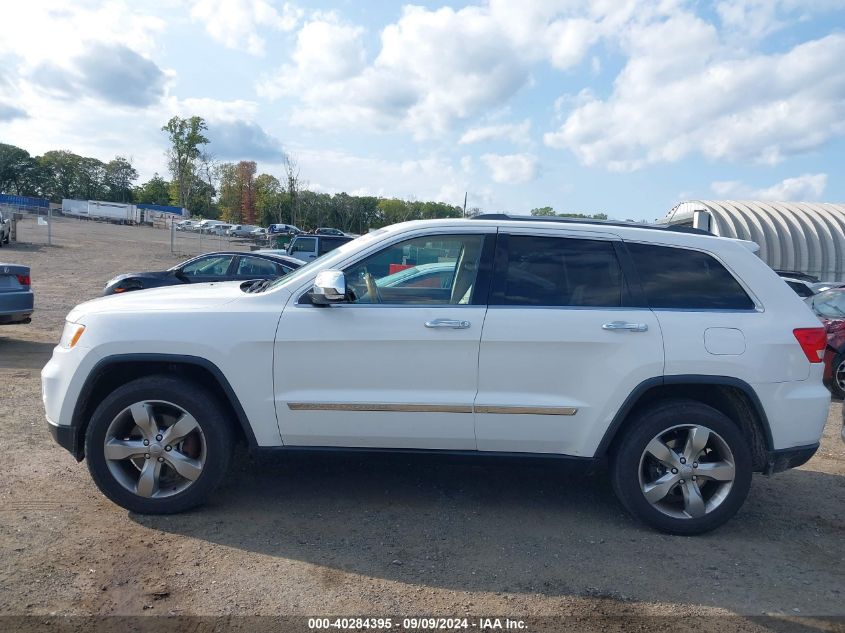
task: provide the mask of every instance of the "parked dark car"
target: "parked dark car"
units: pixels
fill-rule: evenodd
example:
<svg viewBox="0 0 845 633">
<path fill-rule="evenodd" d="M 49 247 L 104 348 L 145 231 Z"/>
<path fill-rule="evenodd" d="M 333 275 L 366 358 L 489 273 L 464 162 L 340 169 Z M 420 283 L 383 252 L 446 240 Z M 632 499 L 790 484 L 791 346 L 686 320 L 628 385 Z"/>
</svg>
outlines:
<svg viewBox="0 0 845 633">
<path fill-rule="evenodd" d="M 827 345 L 824 355 L 824 381 L 833 395 L 839 398 L 845 398 L 845 290 L 838 288 L 819 293 L 805 300 L 810 306 L 823 323 L 827 334 Z"/>
<path fill-rule="evenodd" d="M 317 258 L 354 239 L 350 236 L 318 235 L 297 235 L 290 243 L 287 248 L 288 255 L 307 262 Z"/>
<path fill-rule="evenodd" d="M 811 283 L 816 283 L 820 281 L 818 277 L 805 273 L 799 271 L 779 270 L 775 270 L 776 274 L 780 276 L 795 279 L 799 279 Z"/>
<path fill-rule="evenodd" d="M 215 252 L 202 255 L 186 261 L 166 271 L 140 272 L 120 275 L 107 282 L 103 294 L 108 295 L 137 290 L 187 283 L 201 283 L 221 281 L 241 281 L 279 278 L 301 266 L 302 262 L 290 256 L 264 253 L 224 252 Z"/>
<path fill-rule="evenodd" d="M 23 265 L 0 263 L 0 324 L 30 323 L 34 305 L 34 297 L 31 286 L 30 268 Z"/>
<path fill-rule="evenodd" d="M 328 227 L 320 227 L 313 232 L 317 235 L 345 236 L 345 233 L 339 229 Z"/>
</svg>

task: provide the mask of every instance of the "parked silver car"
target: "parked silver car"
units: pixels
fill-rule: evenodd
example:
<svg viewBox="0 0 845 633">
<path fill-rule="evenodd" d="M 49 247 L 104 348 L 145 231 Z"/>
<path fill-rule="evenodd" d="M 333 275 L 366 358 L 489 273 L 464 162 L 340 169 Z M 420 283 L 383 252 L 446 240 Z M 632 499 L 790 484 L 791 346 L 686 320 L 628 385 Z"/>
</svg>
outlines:
<svg viewBox="0 0 845 633">
<path fill-rule="evenodd" d="M 235 224 L 230 227 L 227 232 L 227 235 L 231 237 L 250 237 L 253 231 L 261 227 L 253 225 L 239 224 Z"/>
<path fill-rule="evenodd" d="M 0 325 L 20 323 L 30 323 L 34 305 L 34 297 L 31 287 L 30 267 L 21 265 L 4 263 L 0 263 Z"/>
</svg>

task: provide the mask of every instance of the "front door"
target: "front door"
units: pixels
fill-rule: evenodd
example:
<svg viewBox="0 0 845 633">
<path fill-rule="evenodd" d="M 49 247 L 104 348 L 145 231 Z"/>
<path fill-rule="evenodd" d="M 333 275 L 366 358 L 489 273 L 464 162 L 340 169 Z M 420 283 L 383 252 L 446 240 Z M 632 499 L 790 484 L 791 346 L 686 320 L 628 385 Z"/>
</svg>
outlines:
<svg viewBox="0 0 845 633">
<path fill-rule="evenodd" d="M 473 403 L 477 386 L 478 349 L 484 320 L 495 228 L 463 229 L 461 235 L 423 234 L 388 245 L 343 268 L 350 291 L 350 302 L 319 308 L 294 296 L 281 317 L 276 338 L 274 364 L 276 411 L 285 445 L 413 448 L 475 450 Z M 436 267 L 440 273 L 435 279 L 430 273 Z"/>
<path fill-rule="evenodd" d="M 499 236 L 491 296 L 479 354 L 479 389 L 475 404 L 478 450 L 549 453 L 591 457 L 616 412 L 638 383 L 663 374 L 663 348 L 660 328 L 656 318 L 627 283 L 620 262 L 620 242 L 612 235 L 598 232 L 589 236 L 558 230 L 504 230 Z"/>
</svg>

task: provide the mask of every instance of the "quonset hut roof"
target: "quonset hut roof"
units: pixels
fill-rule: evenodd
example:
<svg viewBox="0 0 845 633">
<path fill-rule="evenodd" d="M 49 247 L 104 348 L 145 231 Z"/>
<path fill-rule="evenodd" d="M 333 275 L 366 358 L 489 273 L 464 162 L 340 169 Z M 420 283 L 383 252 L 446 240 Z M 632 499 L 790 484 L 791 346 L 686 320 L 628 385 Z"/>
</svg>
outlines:
<svg viewBox="0 0 845 633">
<path fill-rule="evenodd" d="M 717 235 L 754 241 L 760 245 L 759 256 L 773 268 L 800 271 L 814 275 L 823 280 L 845 280 L 845 204 L 822 203 L 715 200 L 695 200 L 682 202 L 667 213 L 661 222 L 694 226 L 695 211 L 704 211 L 710 217 L 709 230 Z"/>
</svg>

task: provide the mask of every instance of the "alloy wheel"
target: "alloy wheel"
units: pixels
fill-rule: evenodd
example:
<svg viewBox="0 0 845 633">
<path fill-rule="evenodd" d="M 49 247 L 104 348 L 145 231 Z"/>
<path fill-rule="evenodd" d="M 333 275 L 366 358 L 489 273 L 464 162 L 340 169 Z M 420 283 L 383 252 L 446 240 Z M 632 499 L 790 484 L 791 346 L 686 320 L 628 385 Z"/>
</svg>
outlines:
<svg viewBox="0 0 845 633">
<path fill-rule="evenodd" d="M 835 370 L 835 374 L 834 378 L 836 383 L 841 391 L 845 393 L 845 359 L 843 359 L 838 365 Z"/>
<path fill-rule="evenodd" d="M 169 497 L 184 491 L 194 483 L 202 473 L 206 457 L 206 441 L 198 422 L 191 414 L 177 405 L 166 401 L 150 400 L 135 403 L 124 409 L 113 419 L 107 430 L 104 442 L 104 454 L 108 468 L 114 477 L 124 488 L 142 497 L 151 498 Z"/>
<path fill-rule="evenodd" d="M 664 514 L 675 518 L 690 519 L 700 518 L 719 507 L 726 499 L 733 485 L 736 473 L 734 456 L 724 439 L 717 433 L 706 427 L 698 425 L 678 425 L 661 432 L 648 443 L 640 458 L 639 471 L 639 482 L 643 495 L 652 506 Z"/>
</svg>

